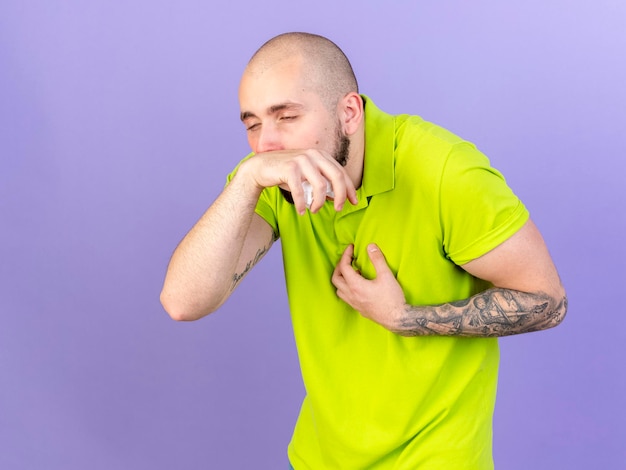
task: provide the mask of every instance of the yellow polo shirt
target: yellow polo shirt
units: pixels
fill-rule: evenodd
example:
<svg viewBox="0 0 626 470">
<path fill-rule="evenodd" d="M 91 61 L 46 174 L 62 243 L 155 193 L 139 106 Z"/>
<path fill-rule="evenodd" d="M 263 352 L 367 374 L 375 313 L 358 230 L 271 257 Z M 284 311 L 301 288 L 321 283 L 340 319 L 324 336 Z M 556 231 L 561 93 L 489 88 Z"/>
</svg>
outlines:
<svg viewBox="0 0 626 470">
<path fill-rule="evenodd" d="M 281 238 L 288 295 L 295 337 L 306 393 L 287 454 L 295 470 L 351 469 L 464 470 L 492 468 L 492 417 L 495 401 L 499 352 L 496 338 L 401 337 L 364 318 L 336 296 L 331 275 L 348 243 L 355 244 L 355 266 L 369 279 L 376 275 L 366 252 L 368 243 L 377 243 L 403 289 L 408 303 L 415 305 L 430 305 L 464 299 L 490 286 L 468 274 L 458 266 L 485 254 L 519 230 L 528 218 L 527 210 L 506 184 L 504 178 L 474 146 L 442 128 L 415 116 L 384 114 L 365 96 L 366 151 L 362 186 L 358 190 L 358 205 L 347 204 L 338 214 L 330 201 L 316 214 L 299 215 L 275 187 L 263 191 L 256 210 Z"/>
</svg>

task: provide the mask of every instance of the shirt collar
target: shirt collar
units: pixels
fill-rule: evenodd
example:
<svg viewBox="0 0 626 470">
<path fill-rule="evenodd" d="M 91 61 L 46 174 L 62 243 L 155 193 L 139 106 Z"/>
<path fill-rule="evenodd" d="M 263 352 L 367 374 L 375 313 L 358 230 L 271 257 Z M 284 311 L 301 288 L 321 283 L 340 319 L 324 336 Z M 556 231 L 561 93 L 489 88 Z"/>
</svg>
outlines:
<svg viewBox="0 0 626 470">
<path fill-rule="evenodd" d="M 371 196 L 394 189 L 394 159 L 395 137 L 395 120 L 393 116 L 383 112 L 376 106 L 370 98 L 365 95 L 361 95 L 364 101 L 365 113 L 365 144 L 364 165 L 362 185 L 362 191 L 365 196 Z"/>
</svg>

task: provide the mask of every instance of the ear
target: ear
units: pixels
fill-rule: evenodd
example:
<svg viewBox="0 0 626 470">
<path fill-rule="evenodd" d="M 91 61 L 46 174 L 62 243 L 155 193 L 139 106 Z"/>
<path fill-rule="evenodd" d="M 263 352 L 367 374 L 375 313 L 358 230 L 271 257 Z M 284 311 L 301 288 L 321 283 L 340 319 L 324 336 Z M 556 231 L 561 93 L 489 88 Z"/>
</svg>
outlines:
<svg viewBox="0 0 626 470">
<path fill-rule="evenodd" d="M 339 107 L 338 112 L 344 133 L 349 136 L 355 134 L 363 122 L 364 116 L 364 105 L 363 100 L 359 94 L 355 92 L 350 92 L 341 99 L 338 105 Z"/>
</svg>

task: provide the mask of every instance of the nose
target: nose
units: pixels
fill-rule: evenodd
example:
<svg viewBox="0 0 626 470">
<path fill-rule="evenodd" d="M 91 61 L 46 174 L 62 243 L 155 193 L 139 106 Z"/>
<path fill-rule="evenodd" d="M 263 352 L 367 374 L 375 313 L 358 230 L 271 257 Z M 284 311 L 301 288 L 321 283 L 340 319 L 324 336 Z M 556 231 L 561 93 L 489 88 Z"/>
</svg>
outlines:
<svg viewBox="0 0 626 470">
<path fill-rule="evenodd" d="M 279 131 L 276 127 L 271 124 L 265 124 L 259 129 L 254 144 L 256 145 L 250 145 L 256 153 L 260 153 L 279 150 L 283 149 Z"/>
</svg>

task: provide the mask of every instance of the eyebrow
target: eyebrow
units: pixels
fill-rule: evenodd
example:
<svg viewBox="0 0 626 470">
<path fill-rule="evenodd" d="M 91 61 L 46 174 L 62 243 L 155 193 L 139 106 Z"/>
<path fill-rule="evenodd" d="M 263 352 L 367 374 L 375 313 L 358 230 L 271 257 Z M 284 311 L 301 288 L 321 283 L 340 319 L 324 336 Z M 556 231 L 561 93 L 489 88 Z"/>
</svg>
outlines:
<svg viewBox="0 0 626 470">
<path fill-rule="evenodd" d="M 283 111 L 290 109 L 299 109 L 303 107 L 302 105 L 296 103 L 290 102 L 285 102 L 287 103 L 282 103 L 270 106 L 267 110 L 267 114 L 271 115 Z M 241 122 L 247 119 L 257 117 L 255 114 L 249 111 L 243 111 L 240 115 Z"/>
</svg>

